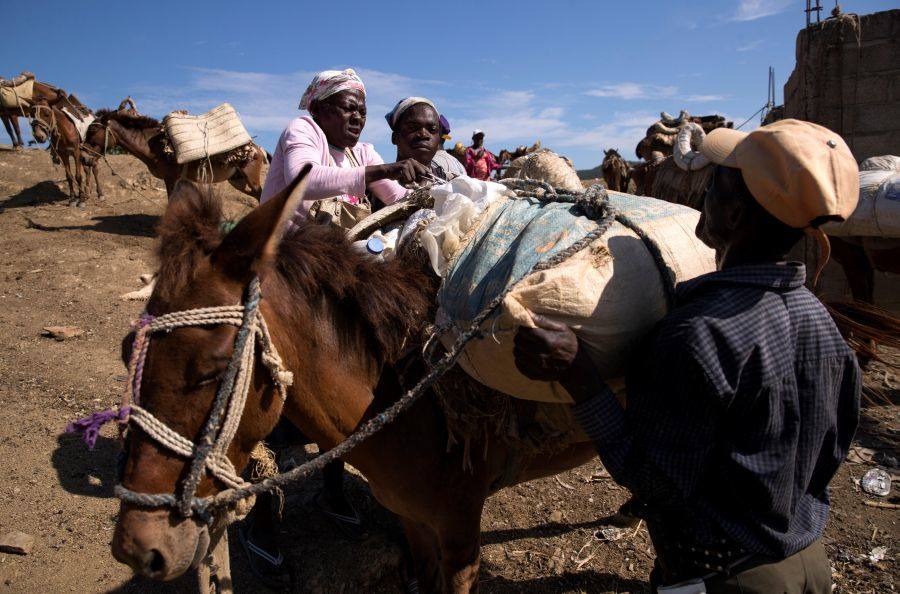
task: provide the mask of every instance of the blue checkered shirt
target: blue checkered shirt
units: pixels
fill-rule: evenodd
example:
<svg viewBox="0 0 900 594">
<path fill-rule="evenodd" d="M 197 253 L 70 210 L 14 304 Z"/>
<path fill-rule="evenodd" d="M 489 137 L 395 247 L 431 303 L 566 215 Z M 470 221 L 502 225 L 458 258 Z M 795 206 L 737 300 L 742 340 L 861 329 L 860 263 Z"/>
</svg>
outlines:
<svg viewBox="0 0 900 594">
<path fill-rule="evenodd" d="M 858 422 L 860 374 L 857 362 L 823 305 L 804 287 L 805 267 L 800 263 L 735 266 L 679 284 L 676 305 L 639 350 L 627 375 L 627 409 L 623 410 L 608 390 L 573 407 L 577 419 L 595 443 L 601 459 L 614 479 L 629 488 L 648 511 L 648 526 L 669 538 L 703 546 L 726 542 L 753 553 L 785 557 L 808 546 L 823 533 L 829 505 L 827 486 L 847 453 Z"/>
</svg>

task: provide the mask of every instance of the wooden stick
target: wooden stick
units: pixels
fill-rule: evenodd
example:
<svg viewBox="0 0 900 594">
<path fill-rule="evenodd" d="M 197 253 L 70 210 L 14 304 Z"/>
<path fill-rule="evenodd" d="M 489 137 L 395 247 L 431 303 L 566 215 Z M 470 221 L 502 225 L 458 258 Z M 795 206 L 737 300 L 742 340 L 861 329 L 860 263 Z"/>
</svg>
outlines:
<svg viewBox="0 0 900 594">
<path fill-rule="evenodd" d="M 863 502 L 866 506 L 879 508 L 886 509 L 900 509 L 900 504 L 893 503 L 868 500 L 864 500 Z"/>
</svg>

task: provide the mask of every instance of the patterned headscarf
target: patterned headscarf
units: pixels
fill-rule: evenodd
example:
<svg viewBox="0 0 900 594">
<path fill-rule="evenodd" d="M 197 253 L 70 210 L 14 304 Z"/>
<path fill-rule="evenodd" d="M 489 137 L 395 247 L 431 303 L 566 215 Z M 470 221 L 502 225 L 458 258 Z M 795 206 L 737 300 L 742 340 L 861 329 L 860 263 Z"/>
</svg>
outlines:
<svg viewBox="0 0 900 594">
<path fill-rule="evenodd" d="M 353 69 L 347 69 L 342 71 L 332 70 L 323 71 L 316 75 L 304 93 L 299 104 L 300 109 L 308 110 L 311 104 L 324 99 L 344 90 L 359 90 L 365 97 L 365 86 Z"/>
<path fill-rule="evenodd" d="M 433 102 L 426 98 L 414 96 L 412 97 L 408 97 L 400 100 L 391 111 L 385 114 L 385 118 L 390 128 L 393 130 L 396 123 L 404 112 L 414 105 L 420 104 L 424 104 L 428 105 L 438 112 L 436 107 Z"/>
</svg>

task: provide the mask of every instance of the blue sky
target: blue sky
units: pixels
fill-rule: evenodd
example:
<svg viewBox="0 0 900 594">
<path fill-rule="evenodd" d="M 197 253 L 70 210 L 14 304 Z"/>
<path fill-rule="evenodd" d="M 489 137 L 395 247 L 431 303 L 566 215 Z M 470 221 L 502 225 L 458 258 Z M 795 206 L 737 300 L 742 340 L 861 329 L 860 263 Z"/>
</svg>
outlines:
<svg viewBox="0 0 900 594">
<path fill-rule="evenodd" d="M 661 110 L 699 114 L 720 113 L 740 123 L 766 102 L 768 66 L 775 66 L 778 102 L 782 100 L 781 90 L 794 65 L 795 37 L 805 23 L 804 0 L 600 1 L 559 0 L 496 2 L 358 2 L 158 1 L 139 7 L 127 2 L 8 2 L 4 11 L 5 32 L 0 38 L 0 75 L 10 77 L 25 69 L 78 95 L 90 108 L 113 107 L 130 94 L 142 112 L 159 117 L 177 108 L 199 113 L 227 100 L 236 107 L 256 141 L 272 151 L 285 124 L 296 115 L 299 98 L 315 70 L 355 67 L 367 85 L 369 117 L 363 136 L 390 162 L 396 154 L 382 115 L 401 97 L 415 94 L 431 97 L 452 123 L 455 140 L 469 141 L 472 128 L 485 129 L 487 146 L 494 151 L 536 141 L 572 158 L 579 169 L 598 165 L 604 148 L 618 148 L 632 160 L 634 146 Z M 843 11 L 864 14 L 895 7 L 895 0 L 842 0 Z M 833 0 L 822 0 L 827 12 L 833 7 Z"/>
</svg>

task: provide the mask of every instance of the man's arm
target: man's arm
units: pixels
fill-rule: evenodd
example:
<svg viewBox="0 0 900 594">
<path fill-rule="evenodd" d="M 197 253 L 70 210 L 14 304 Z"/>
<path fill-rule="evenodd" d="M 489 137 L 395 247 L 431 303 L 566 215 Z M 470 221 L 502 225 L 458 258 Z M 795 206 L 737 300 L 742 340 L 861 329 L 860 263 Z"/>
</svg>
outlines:
<svg viewBox="0 0 900 594">
<path fill-rule="evenodd" d="M 614 479 L 630 489 L 644 501 L 669 503 L 688 500 L 694 492 L 704 471 L 708 468 L 708 458 L 716 437 L 717 400 L 697 363 L 681 349 L 658 353 L 652 347 L 640 354 L 646 363 L 641 371 L 629 377 L 627 411 L 623 409 L 602 379 L 574 334 L 565 326 L 537 316 L 538 329 L 521 328 L 516 337 L 516 364 L 521 372 L 532 379 L 559 381 L 576 401 L 573 411 L 579 423 L 594 443 L 602 461 Z"/>
</svg>

